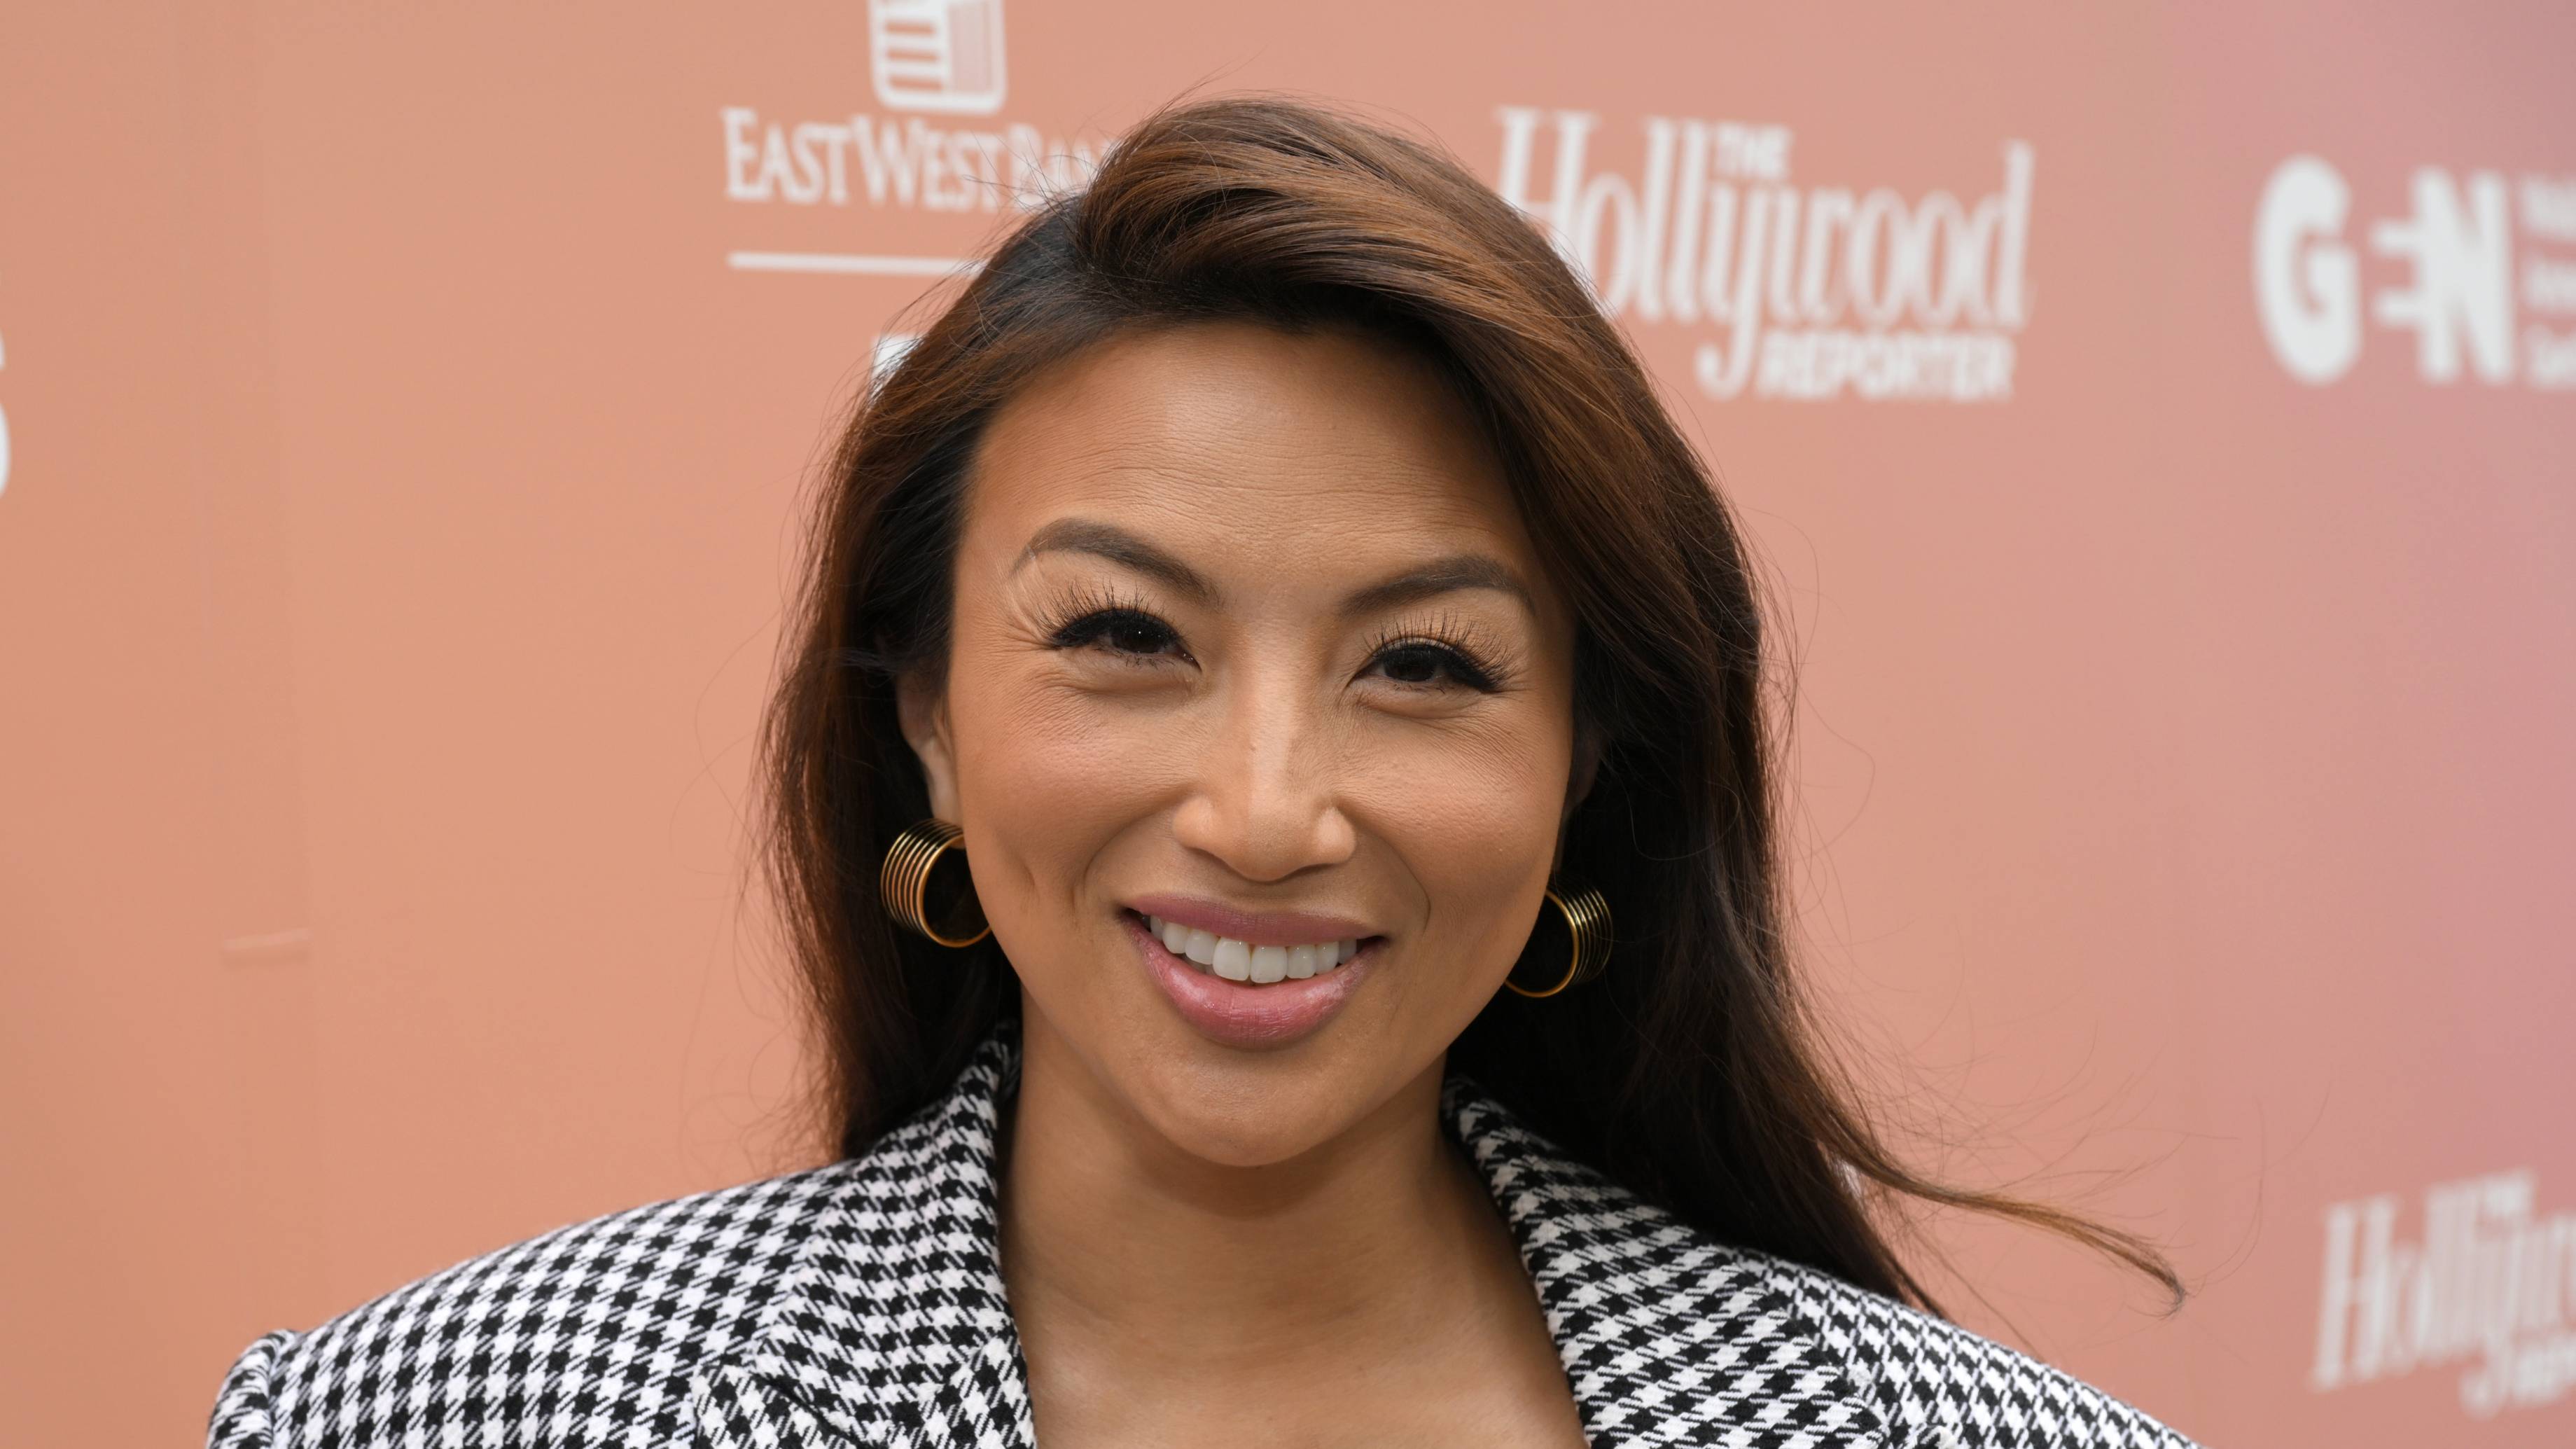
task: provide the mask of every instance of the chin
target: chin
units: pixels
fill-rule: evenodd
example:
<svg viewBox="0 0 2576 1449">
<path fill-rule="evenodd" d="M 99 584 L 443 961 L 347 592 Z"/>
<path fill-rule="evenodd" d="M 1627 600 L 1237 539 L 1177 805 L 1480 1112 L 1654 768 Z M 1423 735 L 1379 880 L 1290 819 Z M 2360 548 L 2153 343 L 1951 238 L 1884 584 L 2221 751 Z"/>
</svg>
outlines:
<svg viewBox="0 0 2576 1449">
<path fill-rule="evenodd" d="M 1218 1167 L 1261 1168 L 1288 1162 L 1346 1134 L 1360 1114 L 1352 1093 L 1337 1084 L 1326 1062 L 1312 1056 L 1301 1062 L 1283 1061 L 1280 1054 L 1248 1054 L 1193 1043 L 1148 1072 L 1128 1099 L 1146 1123 L 1178 1152 Z"/>
</svg>

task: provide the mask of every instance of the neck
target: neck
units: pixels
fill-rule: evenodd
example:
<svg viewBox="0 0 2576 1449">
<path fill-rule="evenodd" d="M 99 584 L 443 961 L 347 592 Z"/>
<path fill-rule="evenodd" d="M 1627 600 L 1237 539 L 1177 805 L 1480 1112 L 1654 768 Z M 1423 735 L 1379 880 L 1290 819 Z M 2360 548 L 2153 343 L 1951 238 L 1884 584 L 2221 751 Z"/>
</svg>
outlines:
<svg viewBox="0 0 2576 1449">
<path fill-rule="evenodd" d="M 1024 1015 L 1021 1079 L 1005 1150 L 1001 1200 L 1002 1265 L 1014 1312 L 1034 1356 L 1053 1344 L 1118 1345 L 1120 1355 L 1213 1367 L 1230 1361 L 1278 1366 L 1326 1350 L 1338 1358 L 1364 1342 L 1417 1343 L 1463 1301 L 1478 1298 L 1498 1252 L 1517 1276 L 1516 1253 L 1481 1180 L 1440 1128 L 1438 1060 L 1347 1131 L 1289 1160 L 1249 1168 L 1213 1163 L 1176 1148 L 1109 1091 L 1036 1011 Z"/>
</svg>

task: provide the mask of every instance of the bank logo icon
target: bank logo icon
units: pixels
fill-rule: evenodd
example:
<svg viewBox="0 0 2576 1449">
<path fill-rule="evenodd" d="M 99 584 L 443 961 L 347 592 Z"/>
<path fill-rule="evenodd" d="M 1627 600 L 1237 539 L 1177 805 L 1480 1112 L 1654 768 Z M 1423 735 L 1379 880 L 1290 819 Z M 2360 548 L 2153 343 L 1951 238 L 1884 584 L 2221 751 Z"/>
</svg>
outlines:
<svg viewBox="0 0 2576 1449">
<path fill-rule="evenodd" d="M 870 48 L 875 95 L 889 109 L 948 114 L 989 115 L 999 110 L 1007 93 L 1001 0 L 868 0 Z"/>
</svg>

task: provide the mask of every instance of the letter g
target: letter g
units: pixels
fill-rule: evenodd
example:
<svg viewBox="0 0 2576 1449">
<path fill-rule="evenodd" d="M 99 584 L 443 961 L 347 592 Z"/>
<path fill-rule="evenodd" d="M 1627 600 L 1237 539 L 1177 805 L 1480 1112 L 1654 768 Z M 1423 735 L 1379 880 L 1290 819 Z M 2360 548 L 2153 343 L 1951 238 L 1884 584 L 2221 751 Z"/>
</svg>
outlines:
<svg viewBox="0 0 2576 1449">
<path fill-rule="evenodd" d="M 2352 249 L 2339 241 L 2351 198 L 2347 184 L 2331 163 L 2302 154 L 2282 162 L 2265 187 L 2255 223 L 2253 256 L 2255 296 L 2263 331 L 2277 359 L 2292 376 L 2313 386 L 2333 382 L 2349 369 L 2361 348 L 2357 264 Z"/>
</svg>

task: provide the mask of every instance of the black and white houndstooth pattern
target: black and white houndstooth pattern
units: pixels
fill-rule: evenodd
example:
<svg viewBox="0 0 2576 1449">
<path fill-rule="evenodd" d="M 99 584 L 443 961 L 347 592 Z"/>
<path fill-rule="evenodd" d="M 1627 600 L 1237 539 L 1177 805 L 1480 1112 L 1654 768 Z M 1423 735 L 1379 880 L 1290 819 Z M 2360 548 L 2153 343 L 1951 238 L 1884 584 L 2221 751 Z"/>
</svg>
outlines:
<svg viewBox="0 0 2576 1449">
<path fill-rule="evenodd" d="M 246 1350 L 224 1382 L 210 1423 L 210 1449 L 659 1449 L 916 1449 L 1034 1445 L 1024 1363 L 999 1276 L 994 1161 L 998 1112 L 1017 1076 L 1017 1033 L 1006 1026 L 979 1048 L 949 1093 L 856 1160 L 581 1223 L 453 1267 L 303 1333 L 273 1332 Z M 2185 1440 L 2134 1410 L 2028 1357 L 1814 1271 L 1718 1244 L 1561 1154 L 1464 1079 L 1452 1078 L 1442 1100 L 1450 1129 L 1480 1166 L 1521 1247 L 1593 1446 L 1704 1445 L 1764 1449 L 2190 1449 Z"/>
</svg>

